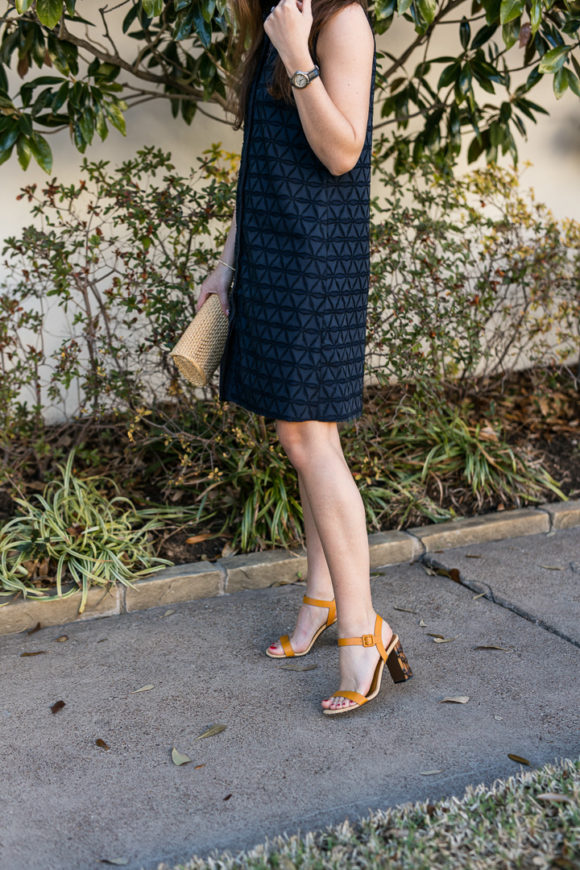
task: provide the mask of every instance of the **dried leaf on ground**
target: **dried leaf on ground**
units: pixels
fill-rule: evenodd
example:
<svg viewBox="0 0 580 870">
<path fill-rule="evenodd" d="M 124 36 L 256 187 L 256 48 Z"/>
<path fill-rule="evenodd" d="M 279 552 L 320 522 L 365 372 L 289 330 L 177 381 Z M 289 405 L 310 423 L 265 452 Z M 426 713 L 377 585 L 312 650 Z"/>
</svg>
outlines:
<svg viewBox="0 0 580 870">
<path fill-rule="evenodd" d="M 168 610 L 162 614 L 162 617 L 166 617 L 175 613 L 175 610 L 171 609 L 169 610 Z"/>
<path fill-rule="evenodd" d="M 507 648 L 499 645 L 491 644 L 485 645 L 477 645 L 472 648 L 475 650 L 479 649 L 483 650 L 487 649 L 490 650 L 513 651 L 513 648 Z"/>
<path fill-rule="evenodd" d="M 63 700 L 59 700 L 52 705 L 50 709 L 53 714 L 57 713 L 60 710 L 65 706 L 65 702 Z"/>
<path fill-rule="evenodd" d="M 68 635 L 64 634 L 59 636 L 54 640 L 57 642 L 61 642 L 59 643 L 66 642 L 68 639 Z"/>
<path fill-rule="evenodd" d="M 530 761 L 527 759 L 523 757 L 516 754 L 511 753 L 507 753 L 508 757 L 512 760 L 516 761 L 516 762 L 530 766 Z"/>
<path fill-rule="evenodd" d="M 175 765 L 180 766 L 189 763 L 192 759 L 187 755 L 178 751 L 174 746 L 173 746 L 171 756 L 172 760 Z"/>
<path fill-rule="evenodd" d="M 435 770 L 431 770 L 421 771 L 420 774 L 423 775 L 431 775 L 438 774 L 443 772 L 442 769 L 433 769 Z"/>
<path fill-rule="evenodd" d="M 418 624 L 419 624 L 420 627 L 426 627 L 426 624 L 422 618 L 421 618 Z"/>
<path fill-rule="evenodd" d="M 562 571 L 565 569 L 564 568 L 560 566 L 548 565 L 540 565 L 539 567 L 543 569 L 554 571 Z"/>
<path fill-rule="evenodd" d="M 572 803 L 572 799 L 568 796 L 557 793 L 547 792 L 548 793 L 543 793 L 536 796 L 536 800 L 548 800 L 546 801 L 565 803 L 567 802 Z"/>
<path fill-rule="evenodd" d="M 465 554 L 465 558 L 472 559 L 478 559 L 482 558 L 482 555 L 480 554 Z"/>
<path fill-rule="evenodd" d="M 232 797 L 232 793 L 231 793 L 227 795 L 222 799 L 225 801 L 227 801 Z"/>
<path fill-rule="evenodd" d="M 103 739 L 99 738 L 95 739 L 95 743 L 98 747 L 103 749 L 107 751 L 111 748 L 110 747 Z"/>
<path fill-rule="evenodd" d="M 393 609 L 399 611 L 406 612 L 414 614 L 418 614 L 416 610 L 399 606 L 393 606 Z"/>
<path fill-rule="evenodd" d="M 440 637 L 434 637 L 434 642 L 437 643 L 445 643 L 450 642 L 456 639 L 458 637 L 456 636 L 447 638 L 439 636 Z"/>
<path fill-rule="evenodd" d="M 44 650 L 38 650 L 40 651 L 36 651 L 24 652 L 20 654 L 20 657 L 30 657 L 44 654 L 47 652 Z"/>
<path fill-rule="evenodd" d="M 441 703 L 445 702 L 465 704 L 470 700 L 469 696 L 449 696 L 441 699 Z"/>
<path fill-rule="evenodd" d="M 436 638 L 442 638 L 445 636 L 440 633 L 428 632 L 427 635 Z"/>
<path fill-rule="evenodd" d="M 317 668 L 316 664 L 301 665 L 295 664 L 287 664 L 281 666 L 280 669 L 303 672 L 304 671 L 309 671 Z"/>
<path fill-rule="evenodd" d="M 487 591 L 485 591 L 477 594 L 472 597 L 472 600 L 475 600 L 485 596 L 488 594 Z"/>
<path fill-rule="evenodd" d="M 148 691 L 154 688 L 154 684 L 148 684 L 143 686 L 136 690 L 133 690 L 128 693 L 132 694 L 147 691 Z"/>
<path fill-rule="evenodd" d="M 216 723 L 212 725 L 204 732 L 195 739 L 199 739 L 208 738 L 214 736 L 222 732 L 226 729 L 226 725 Z"/>
<path fill-rule="evenodd" d="M 226 543 L 222 549 L 221 554 L 221 558 L 225 558 L 232 555 L 238 551 L 234 548 L 228 543 Z"/>
<path fill-rule="evenodd" d="M 197 770 L 202 768 L 205 767 L 205 763 L 200 764 L 196 765 L 193 768 Z"/>
<path fill-rule="evenodd" d="M 212 537 L 212 533 L 201 533 L 187 538 L 185 542 L 186 544 L 191 545 L 205 541 Z"/>
<path fill-rule="evenodd" d="M 99 859 L 101 863 L 118 866 L 125 866 L 129 864 L 129 860 L 127 858 L 119 857 L 114 858 L 105 858 Z"/>
<path fill-rule="evenodd" d="M 38 623 L 32 628 L 27 631 L 27 634 L 30 635 L 40 630 L 42 626 L 40 622 L 36 622 Z"/>
</svg>

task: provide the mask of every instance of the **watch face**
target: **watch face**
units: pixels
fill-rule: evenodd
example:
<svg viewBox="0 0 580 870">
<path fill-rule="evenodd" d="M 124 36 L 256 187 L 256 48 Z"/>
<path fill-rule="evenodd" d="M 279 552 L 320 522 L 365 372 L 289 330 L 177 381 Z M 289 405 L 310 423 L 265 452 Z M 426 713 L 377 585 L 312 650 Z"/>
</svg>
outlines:
<svg viewBox="0 0 580 870">
<path fill-rule="evenodd" d="M 308 76 L 300 72 L 295 74 L 294 79 L 294 83 L 296 87 L 301 88 L 306 87 L 309 82 Z"/>
</svg>

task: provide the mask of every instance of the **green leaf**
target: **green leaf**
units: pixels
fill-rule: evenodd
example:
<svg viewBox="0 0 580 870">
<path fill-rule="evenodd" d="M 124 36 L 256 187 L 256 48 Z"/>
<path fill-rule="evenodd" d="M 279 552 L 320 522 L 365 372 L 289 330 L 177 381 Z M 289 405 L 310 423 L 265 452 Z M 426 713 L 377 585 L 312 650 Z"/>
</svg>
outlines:
<svg viewBox="0 0 580 870">
<path fill-rule="evenodd" d="M 17 152 L 18 160 L 23 170 L 27 169 L 29 165 L 32 154 L 29 143 L 25 137 L 20 136 L 17 142 Z"/>
<path fill-rule="evenodd" d="M 139 7 L 136 3 L 129 11 L 125 17 L 123 21 L 122 26 L 123 33 L 127 33 L 131 25 L 137 17 L 139 12 Z"/>
<path fill-rule="evenodd" d="M 484 25 L 474 37 L 471 46 L 472 50 L 479 48 L 483 45 L 494 35 L 498 28 L 498 23 Z"/>
<path fill-rule="evenodd" d="M 555 74 L 553 80 L 553 90 L 557 99 L 560 99 L 563 94 L 566 90 L 569 84 L 567 75 L 568 71 L 566 68 L 560 68 Z"/>
<path fill-rule="evenodd" d="M 142 0 L 142 4 L 143 10 L 148 17 L 152 18 L 161 15 L 163 8 L 163 0 Z"/>
<path fill-rule="evenodd" d="M 399 15 L 403 15 L 410 8 L 412 0 L 397 0 L 397 11 Z"/>
<path fill-rule="evenodd" d="M 562 67 L 570 50 L 570 46 L 558 46 L 558 47 L 551 49 L 544 54 L 539 65 L 539 73 L 555 73 Z"/>
<path fill-rule="evenodd" d="M 460 41 L 463 48 L 467 49 L 470 39 L 471 34 L 471 30 L 470 25 L 468 19 L 464 16 L 460 23 L 459 29 Z"/>
<path fill-rule="evenodd" d="M 468 163 L 472 163 L 480 156 L 483 151 L 483 146 L 479 139 L 476 136 L 471 142 L 469 146 L 467 155 Z"/>
<path fill-rule="evenodd" d="M 437 5 L 436 0 L 417 0 L 417 5 L 422 18 L 429 26 L 433 21 L 435 16 Z"/>
<path fill-rule="evenodd" d="M 196 4 L 193 10 L 193 19 L 196 31 L 204 47 L 208 49 L 211 44 L 212 31 L 211 24 L 206 21 L 202 13 L 200 6 Z"/>
<path fill-rule="evenodd" d="M 510 21 L 502 26 L 502 36 L 506 48 L 511 48 L 515 43 L 519 37 L 520 25 L 520 18 L 517 18 Z"/>
<path fill-rule="evenodd" d="M 511 21 L 519 17 L 522 13 L 524 6 L 524 0 L 502 0 L 500 10 L 500 21 L 502 25 L 506 24 Z"/>
<path fill-rule="evenodd" d="M 444 68 L 440 76 L 437 88 L 438 90 L 451 84 L 456 81 L 460 73 L 461 67 L 459 60 L 455 60 L 452 64 Z"/>
<path fill-rule="evenodd" d="M 114 102 L 105 106 L 106 113 L 114 127 L 120 131 L 124 135 L 126 135 L 126 123 L 121 109 L 118 103 Z"/>
<path fill-rule="evenodd" d="M 38 133 L 34 133 L 28 140 L 31 152 L 40 167 L 47 173 L 51 171 L 53 161 L 51 148 L 45 138 Z"/>
<path fill-rule="evenodd" d="M 580 81 L 576 74 L 572 70 L 568 69 L 566 70 L 567 74 L 568 84 L 573 93 L 580 98 Z"/>
<path fill-rule="evenodd" d="M 36 7 L 36 13 L 41 23 L 47 27 L 52 28 L 60 21 L 63 11 L 63 4 L 62 0 L 37 0 Z"/>
<path fill-rule="evenodd" d="M 530 17 L 531 31 L 534 36 L 540 25 L 542 18 L 542 4 L 541 0 L 532 0 L 531 4 L 530 13 Z"/>
<path fill-rule="evenodd" d="M 17 12 L 20 14 L 24 13 L 29 10 L 32 5 L 33 0 L 16 0 L 15 4 Z"/>
<path fill-rule="evenodd" d="M 19 132 L 18 124 L 13 122 L 11 126 L 10 126 L 0 134 L 0 153 L 12 148 L 12 147 L 18 138 Z"/>
</svg>

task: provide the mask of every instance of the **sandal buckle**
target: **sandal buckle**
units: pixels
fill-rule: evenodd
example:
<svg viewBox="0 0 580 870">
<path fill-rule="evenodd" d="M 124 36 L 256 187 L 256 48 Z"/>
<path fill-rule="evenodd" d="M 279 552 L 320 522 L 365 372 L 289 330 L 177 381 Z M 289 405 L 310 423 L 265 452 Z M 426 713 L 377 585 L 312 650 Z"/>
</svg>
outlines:
<svg viewBox="0 0 580 870">
<path fill-rule="evenodd" d="M 362 639 L 362 646 L 365 647 L 371 647 L 375 645 L 374 635 L 370 634 L 367 634 L 362 636 L 361 641 Z"/>
</svg>

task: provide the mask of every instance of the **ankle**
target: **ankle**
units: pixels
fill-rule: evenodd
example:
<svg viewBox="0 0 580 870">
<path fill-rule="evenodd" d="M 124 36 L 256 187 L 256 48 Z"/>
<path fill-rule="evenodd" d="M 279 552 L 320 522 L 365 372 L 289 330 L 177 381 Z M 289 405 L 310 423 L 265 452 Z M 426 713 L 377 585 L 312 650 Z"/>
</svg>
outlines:
<svg viewBox="0 0 580 870">
<path fill-rule="evenodd" d="M 370 611 L 362 614 L 349 614 L 345 617 L 338 616 L 338 636 L 342 638 L 362 636 L 364 634 L 369 634 L 374 632 L 377 613 L 371 609 Z"/>
<path fill-rule="evenodd" d="M 334 599 L 334 592 L 331 584 L 321 582 L 308 584 L 304 594 L 308 597 L 319 600 L 330 601 Z"/>
</svg>

